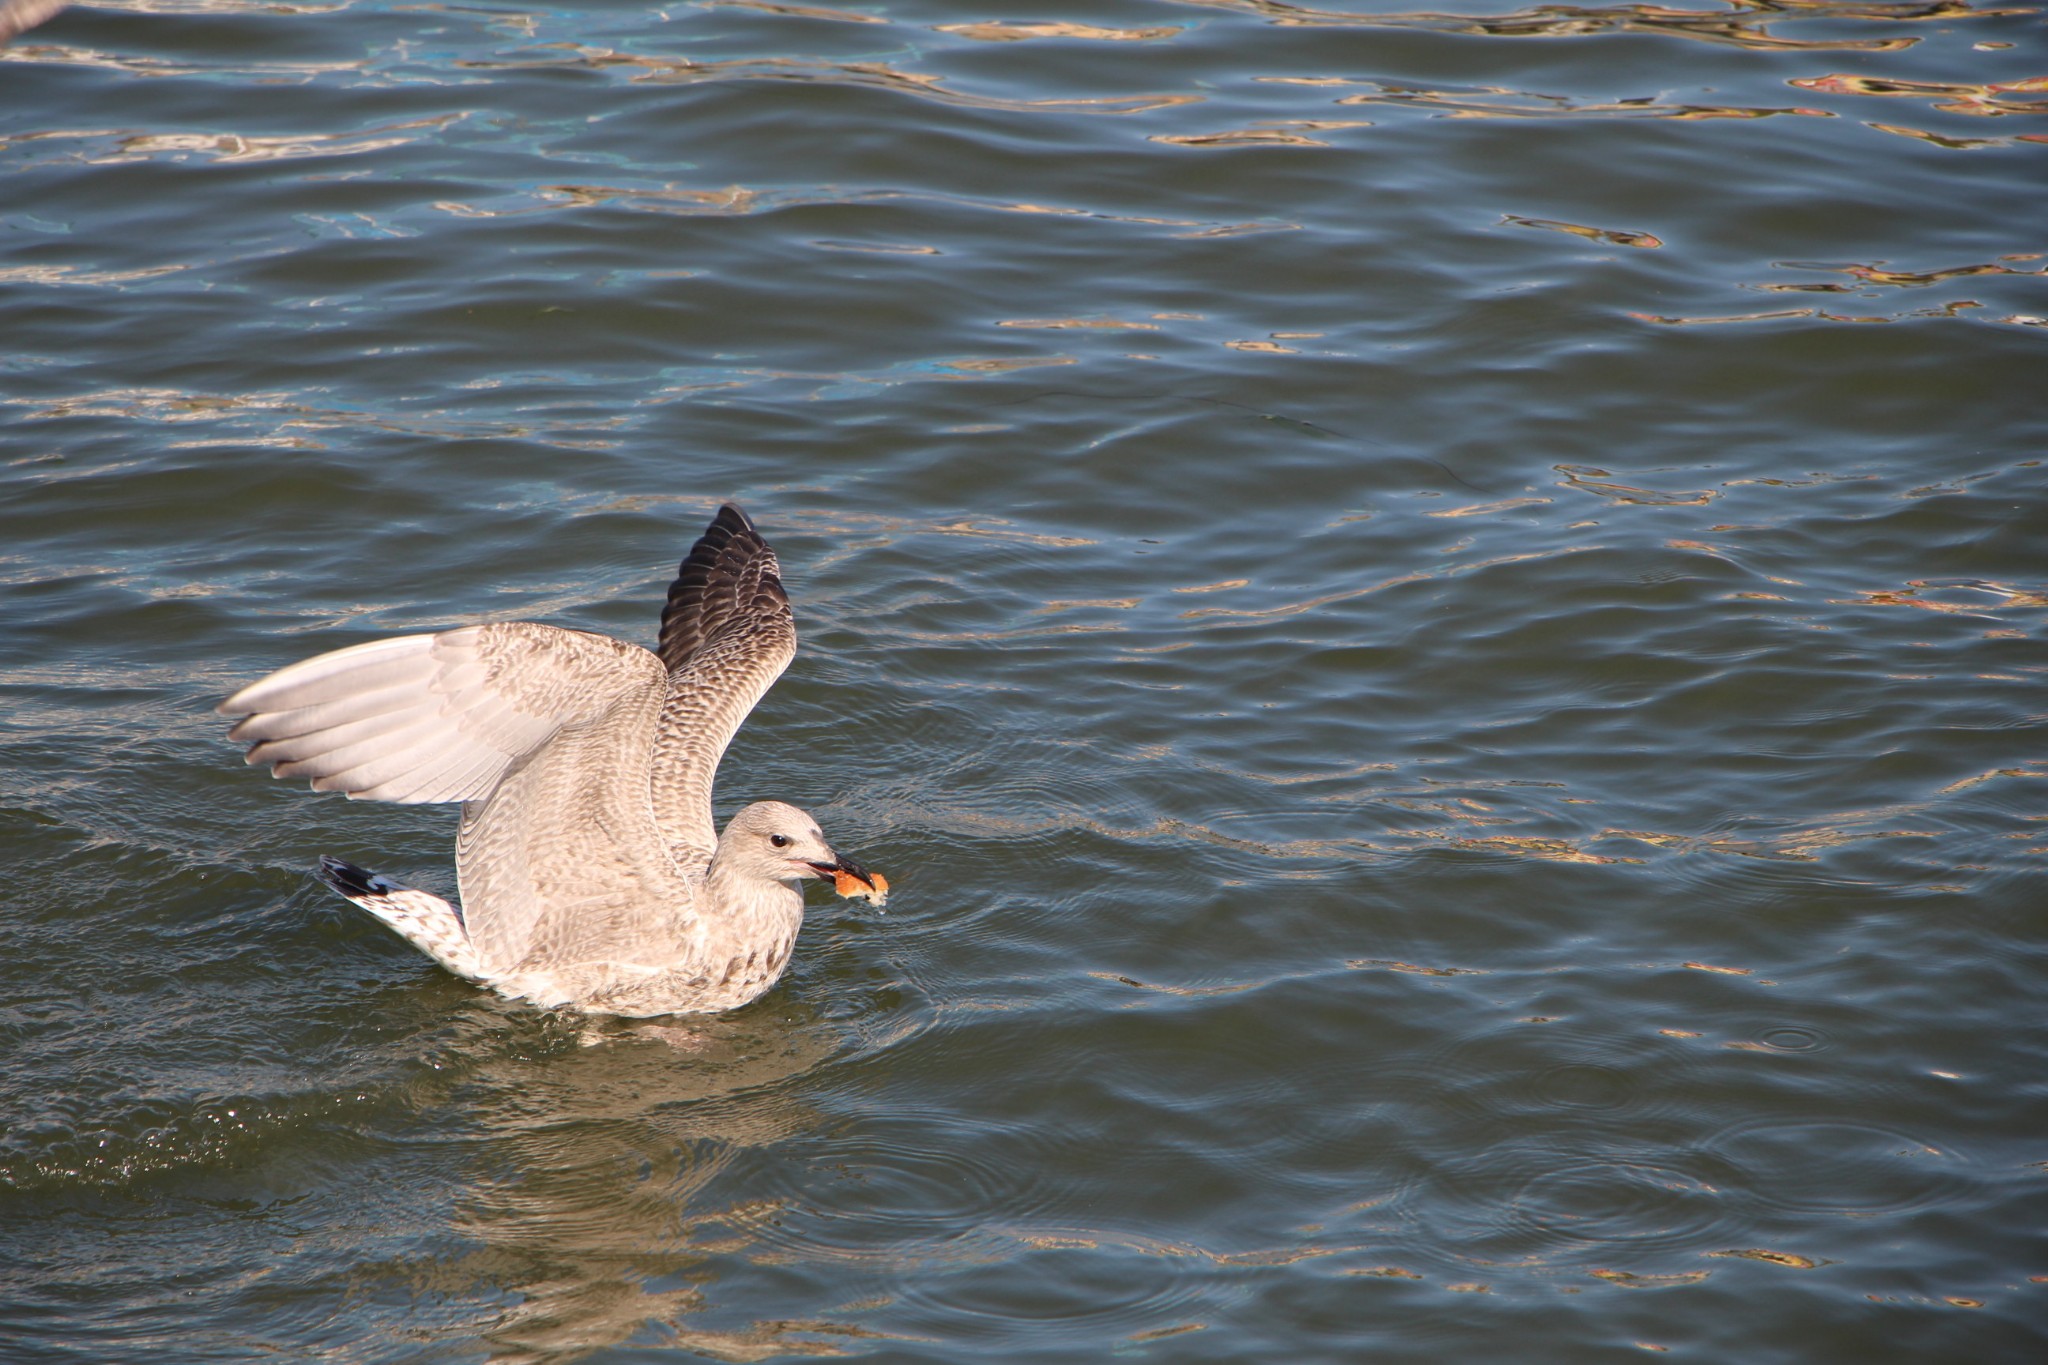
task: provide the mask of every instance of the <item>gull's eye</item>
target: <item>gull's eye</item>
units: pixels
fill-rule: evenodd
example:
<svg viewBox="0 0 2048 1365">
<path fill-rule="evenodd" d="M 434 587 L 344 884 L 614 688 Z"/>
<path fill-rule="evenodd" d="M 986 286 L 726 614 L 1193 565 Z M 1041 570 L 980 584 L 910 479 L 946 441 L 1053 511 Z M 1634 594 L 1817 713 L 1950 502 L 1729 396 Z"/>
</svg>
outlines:
<svg viewBox="0 0 2048 1365">
<path fill-rule="evenodd" d="M 791 839 L 785 835 L 778 833 L 770 836 L 770 841 L 773 846 L 779 849 L 788 847 L 791 843 Z"/>
</svg>

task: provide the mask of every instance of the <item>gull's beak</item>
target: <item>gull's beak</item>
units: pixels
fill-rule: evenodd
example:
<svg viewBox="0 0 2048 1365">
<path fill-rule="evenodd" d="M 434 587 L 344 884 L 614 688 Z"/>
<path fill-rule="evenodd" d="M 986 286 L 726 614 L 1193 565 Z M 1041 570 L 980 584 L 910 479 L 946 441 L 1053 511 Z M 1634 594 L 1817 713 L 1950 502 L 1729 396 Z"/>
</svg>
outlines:
<svg viewBox="0 0 2048 1365">
<path fill-rule="evenodd" d="M 845 874 L 853 876 L 873 890 L 875 886 L 874 877 L 864 867 L 849 859 L 841 857 L 834 863 L 806 862 L 820 878 L 836 880 L 837 874 Z"/>
</svg>

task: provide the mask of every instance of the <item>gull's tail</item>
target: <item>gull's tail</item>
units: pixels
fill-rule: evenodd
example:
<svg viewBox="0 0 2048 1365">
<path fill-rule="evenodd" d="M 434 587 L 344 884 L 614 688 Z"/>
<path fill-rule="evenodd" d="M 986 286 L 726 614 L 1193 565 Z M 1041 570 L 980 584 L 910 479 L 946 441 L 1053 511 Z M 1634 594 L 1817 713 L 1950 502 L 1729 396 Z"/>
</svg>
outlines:
<svg viewBox="0 0 2048 1365">
<path fill-rule="evenodd" d="M 322 855 L 318 875 L 327 886 L 364 909 L 457 975 L 480 982 L 486 976 L 458 911 L 452 904 L 427 892 L 401 884 L 346 861 Z"/>
</svg>

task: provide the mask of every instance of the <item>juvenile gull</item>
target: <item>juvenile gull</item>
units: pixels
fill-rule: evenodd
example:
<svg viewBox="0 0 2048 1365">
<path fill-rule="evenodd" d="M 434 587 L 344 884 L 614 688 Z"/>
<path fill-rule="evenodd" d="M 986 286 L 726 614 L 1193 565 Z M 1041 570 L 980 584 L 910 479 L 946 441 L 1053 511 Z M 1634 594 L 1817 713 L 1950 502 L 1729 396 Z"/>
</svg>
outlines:
<svg viewBox="0 0 2048 1365">
<path fill-rule="evenodd" d="M 229 737 L 252 743 L 245 760 L 357 800 L 463 803 L 456 857 L 462 907 L 334 858 L 322 858 L 322 879 L 455 973 L 513 999 L 593 1013 L 637 1016 L 729 1010 L 762 995 L 784 971 L 802 920 L 804 878 L 829 878 L 882 893 L 866 870 L 834 853 L 809 815 L 780 801 L 752 803 L 715 832 L 710 797 L 717 764 L 739 725 L 795 655 L 796 634 L 775 555 L 737 506 L 724 505 L 681 564 L 662 615 L 656 652 L 595 634 L 518 621 L 368 642 L 293 664 L 233 694 L 216 709 L 240 719 Z"/>
</svg>

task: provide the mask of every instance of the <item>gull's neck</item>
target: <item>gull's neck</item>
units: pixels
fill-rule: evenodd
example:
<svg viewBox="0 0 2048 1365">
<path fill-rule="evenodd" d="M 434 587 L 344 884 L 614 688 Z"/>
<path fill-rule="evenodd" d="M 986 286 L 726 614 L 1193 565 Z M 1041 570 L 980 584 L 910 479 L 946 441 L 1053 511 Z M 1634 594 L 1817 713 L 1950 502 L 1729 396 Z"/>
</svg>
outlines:
<svg viewBox="0 0 2048 1365">
<path fill-rule="evenodd" d="M 780 880 L 759 875 L 725 859 L 722 847 L 706 869 L 705 883 L 710 907 L 736 919 L 759 919 L 777 922 L 801 918 L 803 903 L 802 893 L 798 888 Z"/>
</svg>

